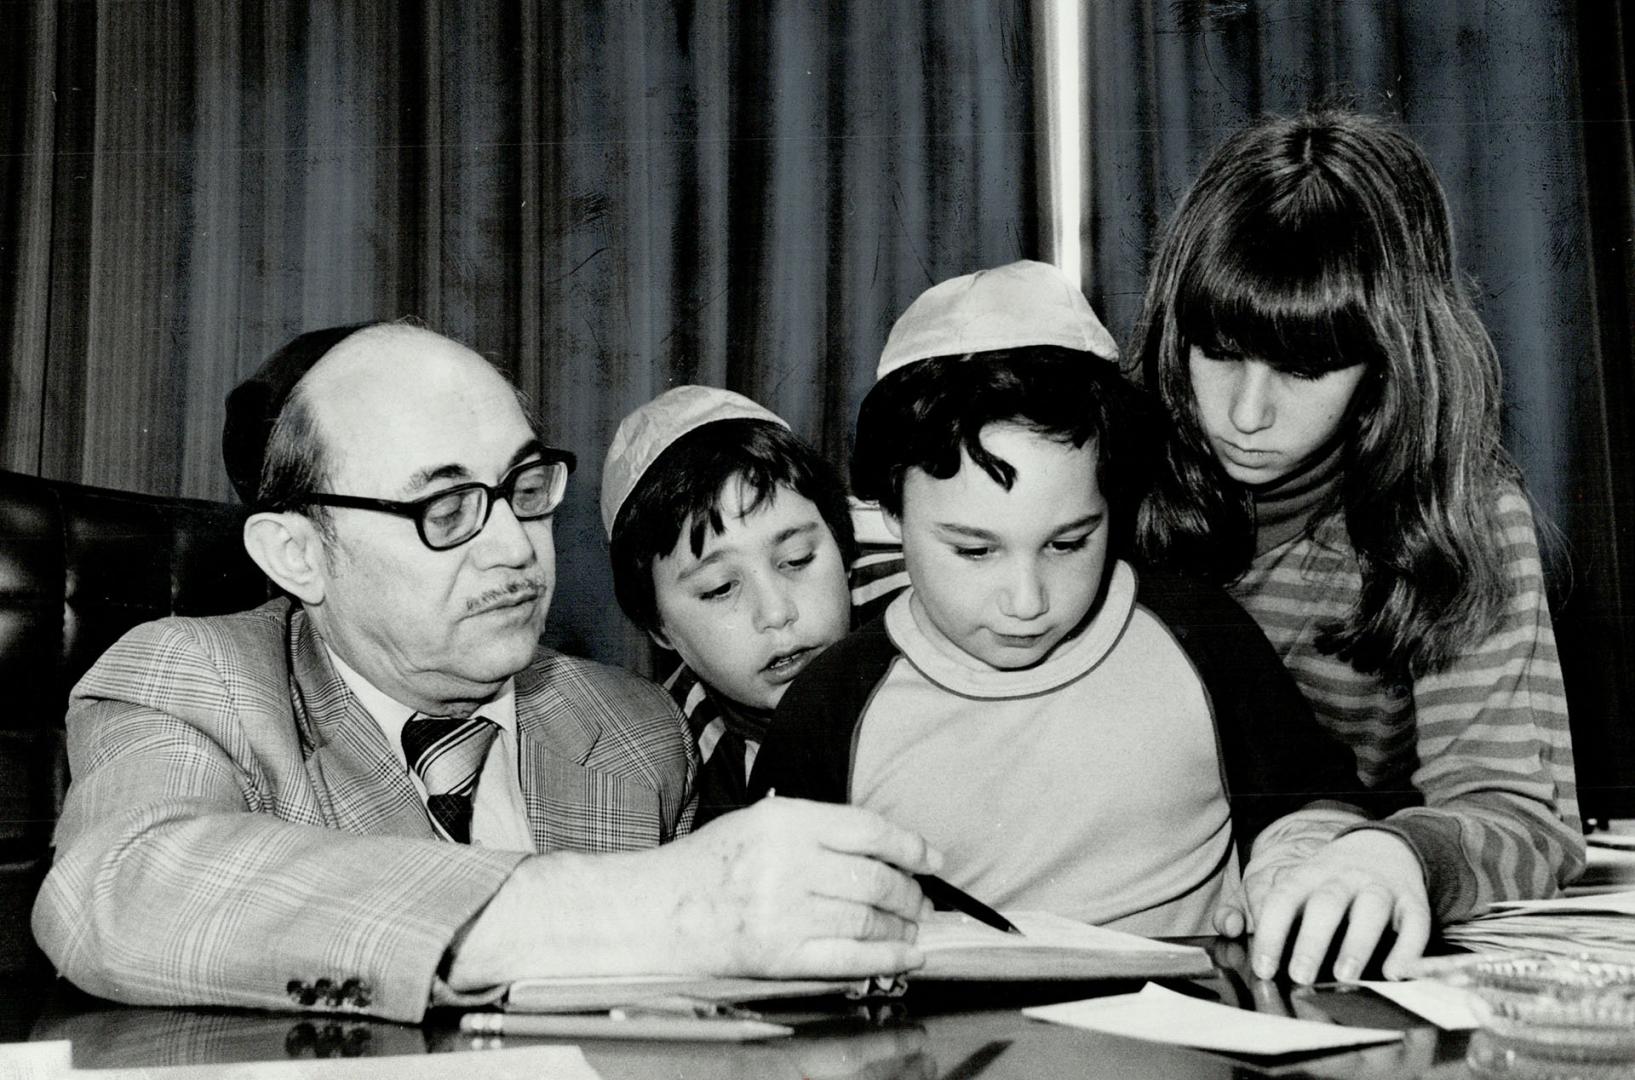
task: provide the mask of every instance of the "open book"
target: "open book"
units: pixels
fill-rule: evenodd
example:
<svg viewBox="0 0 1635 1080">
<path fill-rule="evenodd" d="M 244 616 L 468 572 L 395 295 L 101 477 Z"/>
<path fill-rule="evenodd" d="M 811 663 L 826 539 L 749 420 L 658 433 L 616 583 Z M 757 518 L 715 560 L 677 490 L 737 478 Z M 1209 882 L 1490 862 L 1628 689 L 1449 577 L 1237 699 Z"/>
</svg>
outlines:
<svg viewBox="0 0 1635 1080">
<path fill-rule="evenodd" d="M 921 925 L 919 943 L 927 956 L 925 967 L 909 974 L 910 980 L 1034 981 L 1042 980 L 1208 976 L 1214 969 L 1206 951 L 1194 946 L 1169 943 L 1091 925 L 1044 912 L 1029 911 L 1003 912 L 1024 936 L 1003 933 L 960 913 L 939 911 Z"/>
<path fill-rule="evenodd" d="M 921 924 L 919 943 L 928 958 L 924 967 L 907 975 L 908 981 L 1029 981 L 1198 976 L 1214 970 L 1207 954 L 1197 947 L 1168 943 L 1092 926 L 1043 912 L 1008 912 L 1003 913 L 1023 932 L 1023 936 L 1002 933 L 956 912 L 937 912 Z M 654 975 L 587 978 L 532 978 L 511 983 L 503 1007 L 513 1012 L 562 1012 L 595 1011 L 640 1004 L 643 999 L 678 996 L 717 1002 L 740 1002 L 844 993 L 863 998 L 897 980 L 781 980 Z"/>
</svg>

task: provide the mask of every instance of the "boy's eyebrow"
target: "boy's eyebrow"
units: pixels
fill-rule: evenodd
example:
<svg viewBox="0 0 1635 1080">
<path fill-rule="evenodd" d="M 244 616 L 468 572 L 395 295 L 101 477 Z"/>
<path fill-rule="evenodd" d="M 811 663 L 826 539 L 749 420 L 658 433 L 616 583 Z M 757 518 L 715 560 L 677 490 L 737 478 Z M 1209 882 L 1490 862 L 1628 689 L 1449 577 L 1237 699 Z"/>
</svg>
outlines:
<svg viewBox="0 0 1635 1080">
<path fill-rule="evenodd" d="M 682 582 L 729 554 L 733 550 L 729 547 L 719 547 L 677 575 L 677 581 Z M 774 545 L 782 544 L 793 538 L 811 533 L 818 528 L 819 522 L 805 522 L 782 530 L 774 536 Z"/>
<path fill-rule="evenodd" d="M 976 527 L 953 522 L 937 522 L 934 526 L 943 532 L 970 539 L 986 541 L 996 541 L 998 537 L 996 533 Z M 1055 536 L 1100 524 L 1105 518 L 1105 513 L 1099 512 L 1089 514 L 1062 525 L 1054 530 L 1051 535 Z"/>
<path fill-rule="evenodd" d="M 953 522 L 936 522 L 935 527 L 944 532 L 971 539 L 991 541 L 997 540 L 996 534 L 990 531 Z"/>
<path fill-rule="evenodd" d="M 676 579 L 678 583 L 686 581 L 693 576 L 719 561 L 728 553 L 727 549 L 717 548 L 686 569 L 678 573 Z"/>
<path fill-rule="evenodd" d="M 774 545 L 783 543 L 798 536 L 803 536 L 814 532 L 818 527 L 819 522 L 810 521 L 789 527 L 774 535 Z"/>
<path fill-rule="evenodd" d="M 1088 528 L 1100 524 L 1107 515 L 1103 512 L 1095 512 L 1060 526 L 1053 535 L 1076 531 L 1082 528 Z"/>
</svg>

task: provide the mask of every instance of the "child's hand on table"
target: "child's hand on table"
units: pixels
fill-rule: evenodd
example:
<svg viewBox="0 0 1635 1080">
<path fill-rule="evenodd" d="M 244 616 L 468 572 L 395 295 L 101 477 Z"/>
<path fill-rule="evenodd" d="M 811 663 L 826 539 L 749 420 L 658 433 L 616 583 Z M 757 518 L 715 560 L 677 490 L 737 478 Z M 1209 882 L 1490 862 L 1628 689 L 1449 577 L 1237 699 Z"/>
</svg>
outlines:
<svg viewBox="0 0 1635 1080">
<path fill-rule="evenodd" d="M 1252 967 L 1259 978 L 1275 977 L 1294 923 L 1300 921 L 1287 969 L 1295 983 L 1312 983 L 1343 922 L 1346 928 L 1334 966 L 1335 977 L 1345 982 L 1358 978 L 1388 926 L 1398 935 L 1382 967 L 1387 978 L 1402 977 L 1423 951 L 1430 935 L 1431 917 L 1422 867 L 1409 845 L 1391 833 L 1371 828 L 1347 834 L 1323 845 L 1309 859 L 1255 868 L 1243 881 L 1254 931 Z M 1215 914 L 1217 931 L 1235 937 L 1250 928 L 1240 909 L 1225 906 Z"/>
</svg>

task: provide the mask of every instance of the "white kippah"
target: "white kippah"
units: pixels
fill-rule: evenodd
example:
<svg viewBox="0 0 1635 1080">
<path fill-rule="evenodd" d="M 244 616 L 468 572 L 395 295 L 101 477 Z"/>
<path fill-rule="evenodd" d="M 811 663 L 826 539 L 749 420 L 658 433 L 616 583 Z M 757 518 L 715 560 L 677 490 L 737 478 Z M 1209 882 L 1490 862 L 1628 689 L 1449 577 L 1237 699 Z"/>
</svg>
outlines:
<svg viewBox="0 0 1635 1080">
<path fill-rule="evenodd" d="M 877 379 L 911 363 L 934 357 L 955 356 L 1028 346 L 1059 346 L 1116 361 L 1118 353 L 1115 341 L 1097 317 L 1079 287 L 1053 265 L 1035 261 L 1020 261 L 943 281 L 921 294 L 894 324 L 879 360 Z"/>
<path fill-rule="evenodd" d="M 670 389 L 627 415 L 617 428 L 604 462 L 600 496 L 601 518 L 609 540 L 619 511 L 648 469 L 663 452 L 680 437 L 707 424 L 725 420 L 746 419 L 769 421 L 787 429 L 789 425 L 779 416 L 745 396 L 724 389 L 695 385 L 684 385 Z"/>
</svg>

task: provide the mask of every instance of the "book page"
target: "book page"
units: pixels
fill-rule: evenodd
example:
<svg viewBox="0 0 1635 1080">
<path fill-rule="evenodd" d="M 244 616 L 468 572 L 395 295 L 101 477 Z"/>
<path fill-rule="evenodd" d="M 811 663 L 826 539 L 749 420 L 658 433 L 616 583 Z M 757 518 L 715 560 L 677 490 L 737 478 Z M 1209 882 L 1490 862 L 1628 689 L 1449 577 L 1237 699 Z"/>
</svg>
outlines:
<svg viewBox="0 0 1635 1080">
<path fill-rule="evenodd" d="M 936 912 L 921 924 L 918 943 L 928 956 L 926 967 L 908 974 L 908 980 L 980 980 L 1084 979 L 1206 975 L 1214 969 L 1205 951 L 1196 947 L 1154 940 L 1038 911 L 1006 911 L 1005 915 L 1023 932 L 1023 937 L 998 931 L 958 912 Z M 503 1008 L 511 1012 L 582 1012 L 640 1003 L 644 998 L 683 996 L 717 1001 L 736 1002 L 811 996 L 844 992 L 869 993 L 867 980 L 780 980 L 652 975 L 636 976 L 528 978 L 512 982 Z"/>
<path fill-rule="evenodd" d="M 927 952 L 957 949 L 1010 949 L 1049 948 L 1109 952 L 1168 953 L 1184 956 L 1201 952 L 1194 946 L 1170 943 L 1091 925 L 1050 913 L 1037 911 L 1009 911 L 1001 912 L 1023 933 L 1020 937 L 997 930 L 959 912 L 938 911 L 921 923 L 917 944 Z"/>
<path fill-rule="evenodd" d="M 1492 911 L 1487 917 L 1492 918 L 1525 913 L 1576 914 L 1590 914 L 1635 916 L 1635 891 L 1622 891 L 1591 896 L 1567 896 L 1538 900 L 1498 901 L 1492 904 Z"/>
<path fill-rule="evenodd" d="M 1202 948 L 1154 940 L 1037 911 L 1009 911 L 1002 913 L 1023 932 L 1020 936 L 999 931 L 957 912 L 938 912 L 922 923 L 917 942 L 927 955 L 924 967 L 909 974 L 909 981 L 1007 981 L 1090 980 L 1197 976 L 1212 973 L 1213 963 Z"/>
</svg>

